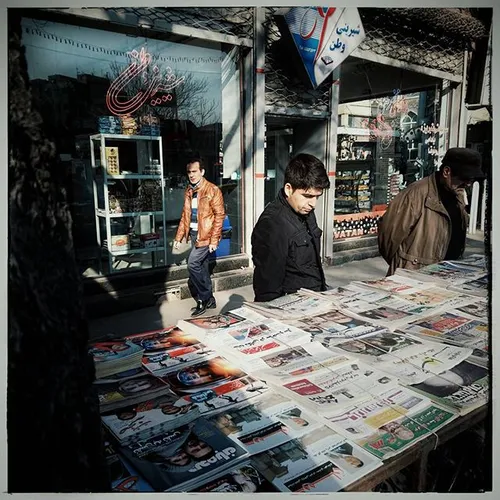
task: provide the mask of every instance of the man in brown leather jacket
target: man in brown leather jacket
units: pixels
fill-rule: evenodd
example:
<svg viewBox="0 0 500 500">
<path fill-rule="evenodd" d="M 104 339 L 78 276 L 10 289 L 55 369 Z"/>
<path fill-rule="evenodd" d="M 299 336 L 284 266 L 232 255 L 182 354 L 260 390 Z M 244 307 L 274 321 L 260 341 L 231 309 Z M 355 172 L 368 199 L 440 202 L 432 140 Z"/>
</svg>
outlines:
<svg viewBox="0 0 500 500">
<path fill-rule="evenodd" d="M 379 251 L 389 265 L 388 276 L 394 274 L 397 268 L 415 269 L 444 260 L 460 258 L 464 253 L 468 220 L 464 199 L 464 188 L 484 177 L 481 167 L 481 157 L 478 152 L 465 148 L 451 148 L 445 155 L 439 171 L 412 184 L 392 200 L 379 225 L 378 234 Z"/>
<path fill-rule="evenodd" d="M 174 242 L 174 248 L 178 248 L 180 243 L 184 239 L 192 241 L 192 249 L 188 259 L 188 266 L 189 276 L 188 285 L 192 295 L 197 304 L 193 311 L 191 316 L 198 316 L 202 314 L 208 309 L 216 307 L 216 303 L 212 290 L 212 284 L 209 271 L 209 254 L 216 250 L 220 241 L 225 213 L 222 191 L 215 185 L 204 179 L 205 170 L 202 158 L 196 158 L 187 163 L 187 173 L 189 180 L 189 184 L 185 191 L 184 204 L 183 210 Z"/>
</svg>

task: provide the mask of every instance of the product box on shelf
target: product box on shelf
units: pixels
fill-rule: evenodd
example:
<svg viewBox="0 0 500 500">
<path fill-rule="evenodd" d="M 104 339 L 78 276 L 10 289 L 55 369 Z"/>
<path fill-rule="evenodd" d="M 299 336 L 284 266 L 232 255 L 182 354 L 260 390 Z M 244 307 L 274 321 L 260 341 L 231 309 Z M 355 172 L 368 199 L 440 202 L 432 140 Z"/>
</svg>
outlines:
<svg viewBox="0 0 500 500">
<path fill-rule="evenodd" d="M 108 175 L 119 175 L 120 171 L 119 166 L 119 156 L 117 147 L 105 147 L 105 152 L 107 171 Z"/>
<path fill-rule="evenodd" d="M 116 251 L 129 250 L 130 248 L 130 242 L 129 235 L 112 235 L 111 238 L 111 249 L 112 251 Z"/>
<path fill-rule="evenodd" d="M 147 233 L 149 234 L 144 234 L 140 235 L 141 243 L 142 241 L 142 246 L 145 248 L 150 248 L 160 246 L 160 234 L 158 233 Z"/>
</svg>

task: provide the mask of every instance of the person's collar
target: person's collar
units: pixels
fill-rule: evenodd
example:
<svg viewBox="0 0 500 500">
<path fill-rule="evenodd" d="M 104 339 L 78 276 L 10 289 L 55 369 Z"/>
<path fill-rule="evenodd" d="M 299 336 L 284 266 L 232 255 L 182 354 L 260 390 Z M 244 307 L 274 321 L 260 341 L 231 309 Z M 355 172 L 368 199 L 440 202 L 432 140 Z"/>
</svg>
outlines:
<svg viewBox="0 0 500 500">
<path fill-rule="evenodd" d="M 447 186 L 445 180 L 441 171 L 437 171 L 436 174 L 436 183 L 438 192 L 440 197 L 444 197 L 451 198 L 457 197 L 457 192 Z"/>
<path fill-rule="evenodd" d="M 204 179 L 203 177 L 195 184 L 194 185 L 189 182 L 189 186 L 193 191 L 197 189 L 202 185 Z"/>
<path fill-rule="evenodd" d="M 278 198 L 280 202 L 284 205 L 296 216 L 300 219 L 302 220 L 306 220 L 314 211 L 313 209 L 309 214 L 305 215 L 300 214 L 295 211 L 288 202 L 286 194 L 283 187 L 281 189 L 278 194 Z"/>
</svg>

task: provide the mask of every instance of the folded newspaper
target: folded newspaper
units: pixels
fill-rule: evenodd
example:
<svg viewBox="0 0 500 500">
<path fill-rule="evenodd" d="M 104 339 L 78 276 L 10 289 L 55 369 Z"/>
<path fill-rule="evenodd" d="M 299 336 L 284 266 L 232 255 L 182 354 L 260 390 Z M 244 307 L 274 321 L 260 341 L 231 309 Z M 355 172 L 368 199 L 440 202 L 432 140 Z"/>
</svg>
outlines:
<svg viewBox="0 0 500 500">
<path fill-rule="evenodd" d="M 257 323 L 261 322 L 267 318 L 250 308 L 245 307 L 241 307 L 230 312 L 217 314 L 217 315 L 192 318 L 178 321 L 178 327 L 184 331 L 189 333 L 202 342 L 207 343 L 211 340 L 217 340 L 219 336 L 225 333 L 227 329 L 234 330 L 242 330 L 253 327 Z"/>
<path fill-rule="evenodd" d="M 282 492 L 303 493 L 318 493 L 337 492 L 381 466 L 382 462 L 328 427 L 324 426 L 252 457 L 251 461 L 261 474 Z"/>
<path fill-rule="evenodd" d="M 297 319 L 315 314 L 323 313 L 332 309 L 333 305 L 331 301 L 320 296 L 306 293 L 302 290 L 293 294 L 289 294 L 267 302 L 248 302 L 244 304 L 268 317 L 272 317 L 278 319 L 285 320 Z"/>
<path fill-rule="evenodd" d="M 251 374 L 257 376 L 263 380 L 269 380 L 282 381 L 294 377 L 304 375 L 321 371 L 326 369 L 330 369 L 352 363 L 355 358 L 342 354 L 335 353 L 321 345 L 319 342 L 310 342 L 297 347 L 285 347 L 272 353 L 253 359 L 245 365 L 245 369 Z"/>
<path fill-rule="evenodd" d="M 457 414 L 436 405 L 431 404 L 420 411 L 404 416 L 385 424 L 379 426 L 376 431 L 368 436 L 356 439 L 356 443 L 380 459 L 385 460 L 406 450 L 419 441 L 430 436 L 438 443 L 438 438 L 434 433 L 445 425 L 449 423 L 457 417 Z"/>
<path fill-rule="evenodd" d="M 237 405 L 209 417 L 209 421 L 213 423 L 223 433 L 252 455 L 284 443 L 294 438 L 299 437 L 322 426 L 322 421 L 315 417 L 313 413 L 302 407 L 297 403 L 273 391 L 268 391 L 267 393 L 243 404 Z"/>
<path fill-rule="evenodd" d="M 299 320 L 282 320 L 289 324 L 295 326 L 309 333 L 312 337 L 312 341 L 318 341 L 326 345 L 331 345 L 344 340 L 354 338 L 361 337 L 373 333 L 381 332 L 386 330 L 385 326 L 376 325 L 360 319 L 344 314 L 336 309 L 324 313 L 312 315 Z"/>
<path fill-rule="evenodd" d="M 352 362 L 342 366 L 330 369 L 326 369 L 319 372 L 291 378 L 279 382 L 269 379 L 269 384 L 280 393 L 296 401 L 305 407 L 322 415 L 328 414 L 355 402 L 365 400 L 389 387 L 397 384 L 397 379 L 366 364 L 359 362 Z"/>
<path fill-rule="evenodd" d="M 263 319 L 262 321 L 253 323 L 244 327 L 227 328 L 216 336 L 206 339 L 206 342 L 217 352 L 226 356 L 230 359 L 236 362 L 246 363 L 251 366 L 253 360 L 257 360 L 263 356 L 269 355 L 287 348 L 291 346 L 297 346 L 309 343 L 311 338 L 311 334 L 290 325 L 287 325 L 275 319 Z"/>
<path fill-rule="evenodd" d="M 189 488 L 188 492 L 199 493 L 252 493 L 275 492 L 279 491 L 271 482 L 264 478 L 256 468 L 248 461 L 239 465 L 235 468 L 221 474 L 214 478 L 207 479 L 203 482 Z"/>
<path fill-rule="evenodd" d="M 336 413 L 326 417 L 329 426 L 341 434 L 356 441 L 368 437 L 377 432 L 379 428 L 403 417 L 413 415 L 431 405 L 430 399 L 401 386 L 395 386 L 361 403 L 351 405 Z"/>
<path fill-rule="evenodd" d="M 424 395 L 441 405 L 450 408 L 462 416 L 487 403 L 489 398 L 489 373 L 487 368 L 480 366 L 469 361 L 463 361 L 463 362 L 446 371 L 434 376 L 428 378 L 420 384 L 414 384 L 409 386 L 412 390 Z"/>
<path fill-rule="evenodd" d="M 444 313 L 422 318 L 404 326 L 401 330 L 424 339 L 430 339 L 451 345 L 460 346 L 473 349 L 472 354 L 476 361 L 484 365 L 488 364 L 489 354 L 489 331 L 488 322 L 477 319 L 473 319 L 469 316 L 463 315 L 457 310 L 452 310 L 449 312 Z"/>
<path fill-rule="evenodd" d="M 365 363 L 396 378 L 402 383 L 417 383 L 422 381 L 433 374 L 439 373 L 452 367 L 469 357 L 473 353 L 471 349 L 455 346 L 445 345 L 434 342 L 428 342 L 422 339 L 405 334 L 389 332 L 383 332 L 347 341 L 329 348 L 334 352 L 343 353 L 354 356 Z"/>
</svg>

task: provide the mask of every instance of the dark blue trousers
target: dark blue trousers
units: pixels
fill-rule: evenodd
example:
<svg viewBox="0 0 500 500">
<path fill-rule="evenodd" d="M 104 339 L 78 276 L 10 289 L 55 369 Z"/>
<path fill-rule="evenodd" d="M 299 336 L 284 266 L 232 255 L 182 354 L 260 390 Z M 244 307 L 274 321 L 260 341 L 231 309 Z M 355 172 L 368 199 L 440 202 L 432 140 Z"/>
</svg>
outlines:
<svg viewBox="0 0 500 500">
<path fill-rule="evenodd" d="M 207 301 L 212 295 L 212 284 L 209 269 L 209 246 L 200 247 L 200 248 L 195 247 L 195 243 L 197 238 L 197 232 L 191 230 L 190 232 L 192 247 L 188 260 L 188 269 L 189 273 L 188 286 L 191 294 L 195 300 L 200 300 Z"/>
</svg>

